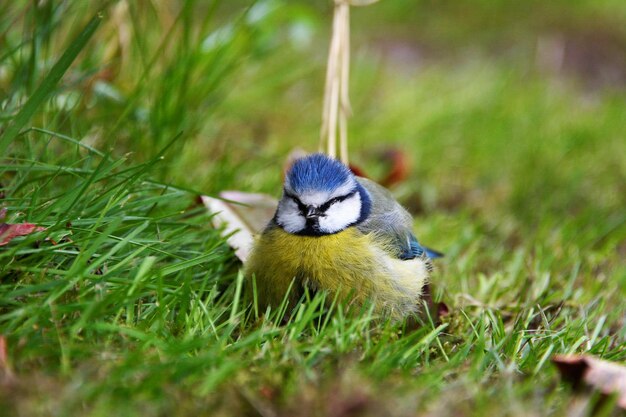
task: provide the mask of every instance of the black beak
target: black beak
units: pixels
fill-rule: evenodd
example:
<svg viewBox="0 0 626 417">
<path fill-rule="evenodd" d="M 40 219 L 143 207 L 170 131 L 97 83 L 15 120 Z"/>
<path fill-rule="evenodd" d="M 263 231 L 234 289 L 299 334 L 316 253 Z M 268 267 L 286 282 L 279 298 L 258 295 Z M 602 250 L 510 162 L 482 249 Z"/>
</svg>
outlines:
<svg viewBox="0 0 626 417">
<path fill-rule="evenodd" d="M 317 207 L 312 206 L 308 206 L 306 207 L 305 218 L 308 219 L 317 219 L 321 214 Z"/>
</svg>

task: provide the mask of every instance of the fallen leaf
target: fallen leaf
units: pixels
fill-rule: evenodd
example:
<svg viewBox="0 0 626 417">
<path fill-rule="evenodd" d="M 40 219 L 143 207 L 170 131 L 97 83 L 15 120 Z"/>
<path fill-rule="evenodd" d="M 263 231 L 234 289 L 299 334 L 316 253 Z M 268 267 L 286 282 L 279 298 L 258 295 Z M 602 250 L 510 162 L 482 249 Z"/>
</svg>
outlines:
<svg viewBox="0 0 626 417">
<path fill-rule="evenodd" d="M 13 372 L 10 365 L 8 357 L 7 341 L 5 335 L 0 335 L 0 377 L 4 382 L 13 378 Z"/>
<path fill-rule="evenodd" d="M 250 193 L 235 191 L 225 191 L 220 193 L 220 197 L 228 201 L 234 210 L 250 228 L 255 234 L 261 232 L 267 225 L 272 218 L 276 210 L 278 204 L 278 200 L 271 196 L 266 194 Z"/>
<path fill-rule="evenodd" d="M 206 196 L 201 197 L 204 204 L 213 215 L 212 222 L 215 227 L 223 227 L 223 236 L 227 236 L 227 242 L 235 251 L 236 256 L 245 263 L 249 255 L 255 235 L 262 231 L 272 218 L 278 204 L 277 200 L 269 195 L 236 191 L 224 191 L 219 194 L 220 199 Z"/>
<path fill-rule="evenodd" d="M 449 307 L 444 302 L 440 302 L 436 304 L 437 310 L 437 317 L 440 318 L 448 316 L 450 313 Z"/>
<path fill-rule="evenodd" d="M 355 175 L 359 177 L 365 178 L 369 178 L 363 169 L 358 166 L 353 164 L 349 164 L 349 168 L 352 172 Z"/>
<path fill-rule="evenodd" d="M 15 237 L 28 235 L 35 232 L 45 230 L 45 228 L 31 223 L 22 223 L 14 224 L 0 223 L 0 246 L 6 245 Z"/>
<path fill-rule="evenodd" d="M 617 394 L 617 403 L 619 407 L 626 409 L 626 366 L 616 363 L 606 361 L 587 355 L 555 355 L 552 360 L 559 370 L 563 379 L 571 383 L 576 390 L 584 385 L 594 388 L 607 395 Z"/>
<path fill-rule="evenodd" d="M 268 400 L 272 401 L 276 398 L 277 394 L 277 390 L 274 388 L 268 385 L 264 385 L 259 388 L 259 392 L 260 396 Z"/>
<path fill-rule="evenodd" d="M 388 188 L 403 181 L 408 177 L 410 169 L 409 161 L 406 153 L 398 149 L 389 149 L 382 154 L 382 159 L 389 162 L 389 170 L 384 178 L 379 181 L 380 185 Z"/>
<path fill-rule="evenodd" d="M 0 369 L 6 369 L 8 366 L 8 361 L 7 346 L 6 339 L 4 335 L 0 335 Z"/>
</svg>

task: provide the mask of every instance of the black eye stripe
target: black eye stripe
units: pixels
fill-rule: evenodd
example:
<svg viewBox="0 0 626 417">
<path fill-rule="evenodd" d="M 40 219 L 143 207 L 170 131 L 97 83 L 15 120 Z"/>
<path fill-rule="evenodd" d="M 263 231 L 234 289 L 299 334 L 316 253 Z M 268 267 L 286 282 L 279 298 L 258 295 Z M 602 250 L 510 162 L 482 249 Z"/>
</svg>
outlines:
<svg viewBox="0 0 626 417">
<path fill-rule="evenodd" d="M 320 207 L 320 211 L 326 211 L 332 205 L 338 202 L 341 202 L 351 197 L 356 194 L 356 190 L 346 195 L 336 197 L 328 201 L 322 205 Z"/>
<path fill-rule="evenodd" d="M 319 210 L 322 212 L 327 210 L 332 205 L 336 203 L 341 202 L 353 196 L 357 193 L 357 189 L 345 195 L 333 198 L 320 206 L 319 205 Z M 285 190 L 284 191 L 284 195 L 293 200 L 297 205 L 300 211 L 306 211 L 307 207 L 298 197 L 292 194 Z"/>
<path fill-rule="evenodd" d="M 287 197 L 291 199 L 296 203 L 300 211 L 306 210 L 306 205 L 301 202 L 298 197 L 290 193 L 288 193 L 285 189 L 284 193 Z"/>
</svg>

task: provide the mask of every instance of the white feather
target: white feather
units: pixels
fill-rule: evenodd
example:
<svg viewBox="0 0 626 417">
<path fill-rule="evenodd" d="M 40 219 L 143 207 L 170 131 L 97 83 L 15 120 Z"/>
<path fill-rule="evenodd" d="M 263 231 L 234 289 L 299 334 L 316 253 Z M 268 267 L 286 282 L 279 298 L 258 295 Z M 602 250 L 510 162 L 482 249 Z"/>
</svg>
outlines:
<svg viewBox="0 0 626 417">
<path fill-rule="evenodd" d="M 343 184 L 339 187 L 331 191 L 325 191 L 317 190 L 305 192 L 298 195 L 299 200 L 306 205 L 310 205 L 318 207 L 333 198 L 342 196 L 346 195 L 350 193 L 354 190 L 355 186 L 355 182 L 352 180 Z"/>
<path fill-rule="evenodd" d="M 361 210 L 361 199 L 359 194 L 356 193 L 345 200 L 331 205 L 325 213 L 325 217 L 320 217 L 319 224 L 321 231 L 328 233 L 336 233 L 355 223 L 359 218 Z"/>
<path fill-rule="evenodd" d="M 351 178 L 346 182 L 340 186 L 334 189 L 330 194 L 329 198 L 333 198 L 342 196 L 346 195 L 350 193 L 355 189 L 356 185 L 356 181 L 352 178 Z"/>
<path fill-rule="evenodd" d="M 305 218 L 301 214 L 296 203 L 292 200 L 288 198 L 283 198 L 279 203 L 276 218 L 277 223 L 286 231 L 290 233 L 296 233 L 304 229 L 306 222 Z"/>
<path fill-rule="evenodd" d="M 324 203 L 329 200 L 329 193 L 324 191 L 317 191 L 313 192 L 309 192 L 301 194 L 298 197 L 303 204 L 318 207 Z"/>
</svg>

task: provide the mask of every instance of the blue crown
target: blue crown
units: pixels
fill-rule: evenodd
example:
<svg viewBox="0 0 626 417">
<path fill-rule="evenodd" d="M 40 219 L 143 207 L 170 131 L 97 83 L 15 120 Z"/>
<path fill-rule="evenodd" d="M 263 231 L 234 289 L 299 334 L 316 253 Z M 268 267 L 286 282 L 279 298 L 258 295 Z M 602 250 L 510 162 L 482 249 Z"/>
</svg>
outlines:
<svg viewBox="0 0 626 417">
<path fill-rule="evenodd" d="M 325 155 L 317 153 L 296 160 L 286 175 L 294 192 L 298 193 L 302 193 L 313 190 L 326 191 L 331 191 L 352 180 L 353 176 L 352 172 L 342 163 Z"/>
</svg>

